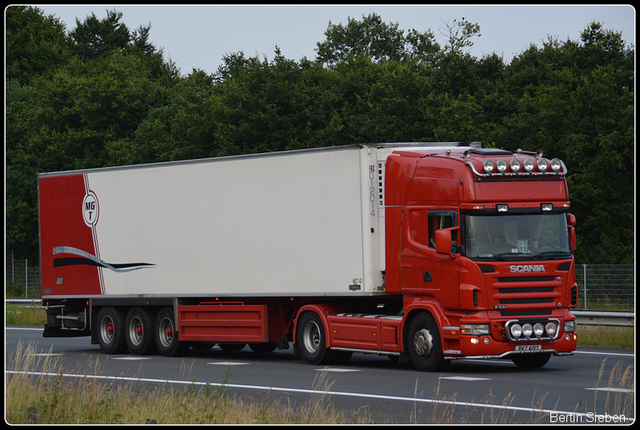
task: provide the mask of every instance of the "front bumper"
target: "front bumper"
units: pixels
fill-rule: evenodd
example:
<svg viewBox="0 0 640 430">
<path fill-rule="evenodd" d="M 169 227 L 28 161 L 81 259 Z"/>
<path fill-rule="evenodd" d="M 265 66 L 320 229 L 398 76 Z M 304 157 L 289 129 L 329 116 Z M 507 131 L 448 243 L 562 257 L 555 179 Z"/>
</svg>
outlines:
<svg viewBox="0 0 640 430">
<path fill-rule="evenodd" d="M 444 350 L 445 358 L 505 358 L 515 354 L 524 354 L 551 353 L 557 356 L 572 355 L 577 347 L 577 334 L 573 332 L 571 333 L 561 333 L 556 340 L 550 341 L 539 341 L 521 342 L 499 341 L 495 340 L 491 335 L 475 336 L 468 336 L 464 335 L 460 336 L 460 348 L 455 350 Z"/>
</svg>

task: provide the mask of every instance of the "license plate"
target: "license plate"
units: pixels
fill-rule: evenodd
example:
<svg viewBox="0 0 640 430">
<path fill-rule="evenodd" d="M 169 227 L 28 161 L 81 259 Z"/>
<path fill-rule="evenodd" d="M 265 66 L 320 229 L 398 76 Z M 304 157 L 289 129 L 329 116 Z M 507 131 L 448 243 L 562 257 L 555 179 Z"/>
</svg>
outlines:
<svg viewBox="0 0 640 430">
<path fill-rule="evenodd" d="M 542 350 L 542 346 L 540 345 L 516 345 L 515 350 L 518 351 L 540 351 Z"/>
</svg>

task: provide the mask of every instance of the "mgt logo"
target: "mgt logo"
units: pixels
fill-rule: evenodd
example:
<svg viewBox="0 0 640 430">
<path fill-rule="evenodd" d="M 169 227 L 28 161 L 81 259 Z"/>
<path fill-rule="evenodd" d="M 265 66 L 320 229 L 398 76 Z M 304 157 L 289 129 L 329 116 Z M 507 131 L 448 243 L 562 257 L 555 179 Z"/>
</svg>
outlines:
<svg viewBox="0 0 640 430">
<path fill-rule="evenodd" d="M 545 272 L 545 270 L 544 265 L 514 265 L 510 266 L 510 272 L 513 273 L 534 272 Z"/>
<path fill-rule="evenodd" d="M 84 198 L 82 205 L 82 210 L 83 216 L 85 223 L 88 227 L 93 227 L 97 223 L 99 216 L 99 205 L 98 200 L 96 195 L 93 191 L 89 191 Z"/>
</svg>

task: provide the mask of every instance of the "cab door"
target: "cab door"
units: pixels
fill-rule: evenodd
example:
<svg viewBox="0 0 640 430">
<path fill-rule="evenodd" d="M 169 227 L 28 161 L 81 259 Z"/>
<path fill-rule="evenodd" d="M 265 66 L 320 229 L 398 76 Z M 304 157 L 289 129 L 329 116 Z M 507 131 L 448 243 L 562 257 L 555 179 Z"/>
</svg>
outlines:
<svg viewBox="0 0 640 430">
<path fill-rule="evenodd" d="M 459 281 L 458 268 L 459 256 L 457 252 L 457 245 L 459 241 L 459 230 L 451 231 L 452 237 L 452 254 L 437 254 L 435 237 L 438 230 L 447 229 L 458 226 L 459 215 L 456 209 L 428 207 L 410 207 L 406 211 L 403 223 L 403 238 L 401 254 L 401 291 L 406 294 L 415 294 L 436 296 L 445 308 L 457 308 L 459 304 Z"/>
</svg>

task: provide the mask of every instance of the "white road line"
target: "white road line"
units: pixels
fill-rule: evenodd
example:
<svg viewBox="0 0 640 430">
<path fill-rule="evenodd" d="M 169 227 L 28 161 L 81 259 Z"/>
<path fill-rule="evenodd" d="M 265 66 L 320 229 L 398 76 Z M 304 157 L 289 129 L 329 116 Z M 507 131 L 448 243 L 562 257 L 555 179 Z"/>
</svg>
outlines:
<svg viewBox="0 0 640 430">
<path fill-rule="evenodd" d="M 146 360 L 151 359 L 151 357 L 133 356 L 128 356 L 126 357 L 112 357 L 109 359 L 114 360 L 133 361 Z"/>
<path fill-rule="evenodd" d="M 585 388 L 585 390 L 598 391 L 612 392 L 627 393 L 633 393 L 634 391 L 633 389 L 629 389 L 612 387 L 594 387 L 592 388 Z"/>
<path fill-rule="evenodd" d="M 318 368 L 313 370 L 320 372 L 322 371 L 338 373 L 356 372 L 360 372 L 362 370 L 360 369 L 338 368 Z"/>
<path fill-rule="evenodd" d="M 586 351 L 575 351 L 576 354 L 585 354 L 598 355 L 619 356 L 630 357 L 634 357 L 634 354 L 620 353 L 606 352 Z"/>
<path fill-rule="evenodd" d="M 248 365 L 251 363 L 237 362 L 209 362 L 205 364 L 216 365 L 230 366 L 241 365 Z"/>
<path fill-rule="evenodd" d="M 447 377 L 439 377 L 439 379 L 453 380 L 464 381 L 470 381 L 470 382 L 474 381 L 478 381 L 491 380 L 491 378 L 470 377 L 466 376 L 449 376 Z"/>
<path fill-rule="evenodd" d="M 412 403 L 440 404 L 480 408 L 496 409 L 510 411 L 548 413 L 585 416 L 588 414 L 566 411 L 525 407 L 520 407 L 509 405 L 500 405 L 484 403 L 450 401 L 445 400 L 383 395 L 346 392 L 291 388 L 247 385 L 192 381 L 126 377 L 114 376 L 92 375 L 65 374 L 34 372 L 12 371 L 7 370 L 6 374 L 20 374 L 40 376 L 48 376 L 55 377 L 60 376 L 74 378 L 81 378 L 117 381 L 175 384 L 193 386 L 207 386 L 211 387 L 220 386 L 231 388 L 292 393 L 338 396 L 407 402 Z M 630 417 L 626 417 L 632 421 L 636 418 Z"/>
</svg>

